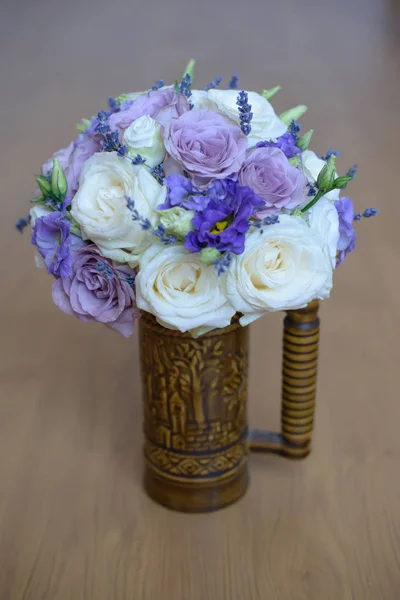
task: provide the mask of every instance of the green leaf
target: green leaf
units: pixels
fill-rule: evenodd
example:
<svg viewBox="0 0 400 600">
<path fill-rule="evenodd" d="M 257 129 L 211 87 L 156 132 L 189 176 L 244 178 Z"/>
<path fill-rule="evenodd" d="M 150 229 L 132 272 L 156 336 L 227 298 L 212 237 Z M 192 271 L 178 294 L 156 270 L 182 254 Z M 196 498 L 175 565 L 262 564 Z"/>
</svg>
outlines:
<svg viewBox="0 0 400 600">
<path fill-rule="evenodd" d="M 82 118 L 81 122 L 77 124 L 76 123 L 76 128 L 80 133 L 84 133 L 90 126 L 91 124 L 91 120 L 84 118 Z"/>
<path fill-rule="evenodd" d="M 267 101 L 270 101 L 277 92 L 281 90 L 281 86 L 279 85 L 267 90 L 263 90 L 261 94 Z"/>
<path fill-rule="evenodd" d="M 51 177 L 51 192 L 58 200 L 63 201 L 65 198 L 67 191 L 67 181 L 65 175 L 61 166 L 58 158 L 53 158 L 53 167 Z"/>
<path fill-rule="evenodd" d="M 36 178 L 36 181 L 41 191 L 44 196 L 50 196 L 52 192 L 50 183 L 45 175 L 41 175 Z"/>
<path fill-rule="evenodd" d="M 186 74 L 189 74 L 191 78 L 192 82 L 193 85 L 194 81 L 194 72 L 196 61 L 195 59 L 190 59 L 186 66 L 185 70 L 183 72 L 181 80 L 182 79 L 184 78 Z"/>
<path fill-rule="evenodd" d="M 280 114 L 279 117 L 288 127 L 292 121 L 292 120 L 297 121 L 307 110 L 307 106 L 303 105 L 299 105 L 297 106 L 292 108 Z"/>
<path fill-rule="evenodd" d="M 29 202 L 34 203 L 43 203 L 45 202 L 45 198 L 42 196 L 34 198 Z"/>
<path fill-rule="evenodd" d="M 289 161 L 288 161 L 291 166 L 295 167 L 299 166 L 300 162 L 300 160 L 299 156 L 297 156 L 290 158 Z"/>
<path fill-rule="evenodd" d="M 310 129 L 309 131 L 299 138 L 297 142 L 297 146 L 303 150 L 303 151 L 308 149 L 314 130 Z"/>
</svg>

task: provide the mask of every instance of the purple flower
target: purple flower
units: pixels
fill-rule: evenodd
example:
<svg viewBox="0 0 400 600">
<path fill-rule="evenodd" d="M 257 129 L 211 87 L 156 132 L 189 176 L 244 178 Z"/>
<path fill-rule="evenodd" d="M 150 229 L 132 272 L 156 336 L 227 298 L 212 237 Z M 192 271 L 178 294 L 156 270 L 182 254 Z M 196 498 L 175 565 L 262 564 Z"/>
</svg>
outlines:
<svg viewBox="0 0 400 600">
<path fill-rule="evenodd" d="M 54 154 L 52 158 L 45 162 L 42 167 L 42 175 L 49 175 L 53 167 L 53 157 L 57 157 L 64 172 L 67 180 L 67 192 L 69 196 L 73 196 L 76 192 L 79 186 L 79 179 L 81 170 L 83 165 L 87 159 L 97 152 L 101 151 L 102 147 L 101 136 L 94 136 L 86 134 L 80 134 L 76 141 L 72 142 L 65 148 L 60 150 Z"/>
<path fill-rule="evenodd" d="M 264 141 L 257 143 L 257 148 L 266 147 L 275 147 L 280 149 L 285 155 L 288 159 L 293 157 L 302 152 L 301 148 L 296 145 L 297 137 L 289 132 L 287 132 L 284 134 L 275 141 Z"/>
<path fill-rule="evenodd" d="M 167 197 L 165 203 L 158 206 L 159 210 L 169 209 L 178 206 L 190 210 L 203 210 L 210 199 L 208 192 L 209 188 L 206 190 L 201 190 L 196 187 L 190 179 L 178 174 L 174 174 L 164 178 L 164 183 L 167 187 Z"/>
<path fill-rule="evenodd" d="M 161 125 L 165 127 L 170 120 L 178 117 L 189 110 L 189 104 L 187 98 L 181 94 L 177 93 L 173 88 L 167 88 L 162 90 L 152 91 L 144 94 L 133 100 L 129 100 L 123 104 L 120 111 L 111 115 L 109 119 L 109 124 L 112 131 L 116 129 L 124 131 L 135 120 L 142 116 L 146 115 L 152 117 Z"/>
<path fill-rule="evenodd" d="M 209 198 L 204 210 L 197 212 L 192 221 L 195 230 L 186 234 L 184 245 L 191 252 L 197 252 L 206 247 L 214 247 L 223 252 L 229 251 L 239 255 L 244 251 L 245 235 L 250 225 L 249 220 L 252 216 L 254 211 L 260 204 L 260 200 L 249 188 L 240 186 L 234 181 L 229 179 L 219 183 L 218 189 L 211 187 Z"/>
<path fill-rule="evenodd" d="M 83 244 L 82 240 L 76 236 L 70 234 L 71 223 L 65 216 L 64 212 L 56 211 L 48 215 L 37 219 L 32 230 L 32 244 L 36 245 L 40 254 L 43 258 L 48 272 L 56 277 L 67 277 L 71 272 L 72 257 L 71 256 L 71 247 L 75 247 L 79 242 Z"/>
<path fill-rule="evenodd" d="M 135 320 L 139 317 L 135 302 L 135 297 L 132 285 L 134 274 L 128 266 L 117 266 L 110 260 L 103 257 L 94 245 L 89 245 L 73 253 L 73 261 L 70 275 L 56 280 L 53 285 L 52 293 L 54 303 L 66 313 L 86 321 L 97 321 L 105 324 L 127 337 L 132 334 Z"/>
<path fill-rule="evenodd" d="M 353 251 L 355 247 L 356 237 L 356 233 L 353 226 L 354 214 L 354 208 L 352 200 L 348 197 L 343 197 L 335 201 L 335 207 L 338 213 L 339 219 L 339 233 L 340 235 L 337 248 L 339 255 L 337 259 L 337 265 L 342 263 L 348 253 Z"/>
<path fill-rule="evenodd" d="M 244 160 L 248 142 L 246 137 L 237 125 L 215 112 L 202 109 L 198 110 L 194 109 L 184 114 L 171 122 L 164 132 L 164 138 L 167 151 L 172 157 L 193 179 L 196 185 L 204 186 L 214 179 L 226 178 L 239 170 Z"/>
<path fill-rule="evenodd" d="M 301 204 L 306 196 L 307 177 L 298 169 L 291 166 L 283 152 L 277 148 L 263 147 L 257 149 L 248 156 L 239 174 L 238 179 L 241 185 L 250 187 L 264 202 L 264 207 L 257 213 L 257 217 L 262 218 L 269 215 L 279 213 L 282 208 L 292 209 Z"/>
</svg>

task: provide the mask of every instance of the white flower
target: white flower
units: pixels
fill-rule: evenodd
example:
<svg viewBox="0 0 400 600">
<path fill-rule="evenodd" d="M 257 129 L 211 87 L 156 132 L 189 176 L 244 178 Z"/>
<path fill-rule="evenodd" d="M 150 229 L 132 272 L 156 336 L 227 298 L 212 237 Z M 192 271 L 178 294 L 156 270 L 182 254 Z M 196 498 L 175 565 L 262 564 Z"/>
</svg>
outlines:
<svg viewBox="0 0 400 600">
<path fill-rule="evenodd" d="M 332 285 L 332 267 L 330 259 L 324 251 L 324 241 L 316 231 L 308 226 L 302 218 L 280 214 L 279 223 L 265 227 L 262 235 L 259 230 L 255 230 L 247 236 L 244 253 L 234 258 L 228 270 L 226 281 L 227 296 L 236 310 L 244 315 L 240 320 L 242 325 L 246 325 L 269 311 L 278 311 L 305 307 L 312 299 L 323 299 L 329 296 Z"/>
<path fill-rule="evenodd" d="M 310 226 L 318 232 L 325 243 L 325 251 L 331 260 L 332 266 L 335 269 L 337 248 L 339 239 L 339 220 L 338 213 L 333 202 L 332 202 L 325 197 L 322 197 L 308 212 L 308 221 Z"/>
<path fill-rule="evenodd" d="M 315 184 L 315 183 L 320 172 L 327 162 L 317 156 L 315 152 L 309 150 L 305 150 L 301 155 L 300 168 L 306 176 L 310 183 Z M 340 189 L 335 189 L 328 193 L 324 197 L 332 201 L 339 199 Z M 335 177 L 337 177 L 337 173 L 335 173 Z"/>
<path fill-rule="evenodd" d="M 209 110 L 214 108 L 211 101 L 209 100 L 207 91 L 202 90 L 192 90 L 191 92 L 190 101 L 196 109 L 205 109 Z"/>
<path fill-rule="evenodd" d="M 54 211 L 47 206 L 44 205 L 39 203 L 35 203 L 32 207 L 29 212 L 31 219 L 31 225 L 34 226 L 37 219 L 46 216 L 50 214 Z"/>
<path fill-rule="evenodd" d="M 166 187 L 159 184 L 145 166 L 134 166 L 128 158 L 119 158 L 115 152 L 94 154 L 84 165 L 81 172 L 79 189 L 72 200 L 71 214 L 81 226 L 83 239 L 91 239 L 99 248 L 103 255 L 122 263 L 126 262 L 133 267 L 137 266 L 140 254 L 151 244 L 154 238 L 151 233 L 142 229 L 138 221 L 133 221 L 131 213 L 127 207 L 126 195 L 135 202 L 135 207 L 141 217 L 146 218 L 154 225 L 157 219 L 156 207 L 166 199 Z"/>
<path fill-rule="evenodd" d="M 249 147 L 253 147 L 260 141 L 275 139 L 284 134 L 287 130 L 287 126 L 277 117 L 271 104 L 259 94 L 255 92 L 248 92 L 248 101 L 251 106 L 251 112 L 254 114 L 251 122 L 251 131 L 248 137 Z M 208 97 L 212 104 L 214 109 L 226 116 L 238 124 L 240 123 L 238 106 L 237 105 L 238 91 L 234 90 L 224 90 L 212 89 L 208 91 Z"/>
<path fill-rule="evenodd" d="M 160 222 L 166 229 L 167 233 L 178 236 L 178 237 L 183 239 L 189 231 L 193 230 L 192 220 L 196 213 L 192 210 L 187 210 L 180 207 L 176 206 L 169 209 L 158 211 Z"/>
<path fill-rule="evenodd" d="M 218 276 L 215 267 L 201 262 L 199 254 L 190 254 L 182 245 L 164 246 L 160 244 L 155 244 L 143 254 L 140 263 L 140 269 L 136 279 L 136 302 L 138 307 L 154 315 L 159 323 L 167 328 L 179 330 L 182 332 L 189 331 L 196 337 L 213 329 L 228 326 L 235 311 L 227 299 L 222 288 L 222 277 Z"/>
<path fill-rule="evenodd" d="M 146 159 L 146 164 L 150 167 L 154 167 L 160 164 L 163 160 L 165 154 L 165 150 L 160 130 L 160 125 L 154 119 L 149 116 L 142 116 L 131 123 L 124 133 L 123 138 L 124 143 L 127 147 L 129 155 L 133 157 L 139 154 Z"/>
</svg>

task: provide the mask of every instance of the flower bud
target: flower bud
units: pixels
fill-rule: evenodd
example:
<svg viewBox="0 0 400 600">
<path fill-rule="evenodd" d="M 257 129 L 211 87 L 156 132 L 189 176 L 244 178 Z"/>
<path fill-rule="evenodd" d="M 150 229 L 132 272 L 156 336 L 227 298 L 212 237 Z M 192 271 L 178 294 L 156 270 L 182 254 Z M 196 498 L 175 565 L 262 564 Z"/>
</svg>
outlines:
<svg viewBox="0 0 400 600">
<path fill-rule="evenodd" d="M 334 189 L 335 173 L 336 175 L 335 166 L 336 157 L 333 153 L 327 162 L 321 170 L 317 178 L 317 184 L 320 191 L 326 193 Z"/>
<path fill-rule="evenodd" d="M 65 175 L 61 166 L 58 158 L 53 158 L 53 167 L 51 177 L 51 192 L 58 200 L 63 201 L 65 198 L 67 191 L 67 183 Z"/>
<path fill-rule="evenodd" d="M 194 211 L 185 209 L 180 207 L 174 207 L 170 209 L 158 211 L 160 218 L 160 222 L 165 228 L 168 234 L 172 234 L 179 238 L 183 239 L 187 233 L 193 230 L 192 220 L 195 215 Z"/>
<path fill-rule="evenodd" d="M 200 255 L 201 262 L 205 263 L 206 264 L 212 264 L 216 262 L 221 255 L 221 252 L 215 248 L 210 247 L 206 247 L 201 250 Z"/>
<path fill-rule="evenodd" d="M 47 177 L 43 175 L 41 175 L 36 178 L 36 181 L 43 195 L 43 196 L 47 197 L 51 195 L 52 191 L 50 183 Z"/>
</svg>

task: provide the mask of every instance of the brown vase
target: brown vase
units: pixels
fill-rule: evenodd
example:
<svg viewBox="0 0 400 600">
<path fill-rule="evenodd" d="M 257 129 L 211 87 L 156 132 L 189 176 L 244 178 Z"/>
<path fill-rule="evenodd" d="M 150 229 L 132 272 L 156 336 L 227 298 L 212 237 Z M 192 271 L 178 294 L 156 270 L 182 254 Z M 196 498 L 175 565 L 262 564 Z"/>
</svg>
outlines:
<svg viewBox="0 0 400 600">
<path fill-rule="evenodd" d="M 245 493 L 248 483 L 247 451 L 273 452 L 292 458 L 302 458 L 309 453 L 314 413 L 319 325 L 317 314 L 318 302 L 313 302 L 305 310 L 289 311 L 285 320 L 282 398 L 282 433 L 276 433 L 260 430 L 248 431 L 247 414 L 248 346 L 248 327 L 241 327 L 236 316 L 229 327 L 213 331 L 193 340 L 190 334 L 167 329 L 159 325 L 151 314 L 143 313 L 140 322 L 140 345 L 144 408 L 145 460 L 145 488 L 150 497 L 169 508 L 189 512 L 202 512 L 215 510 L 233 503 Z"/>
</svg>

